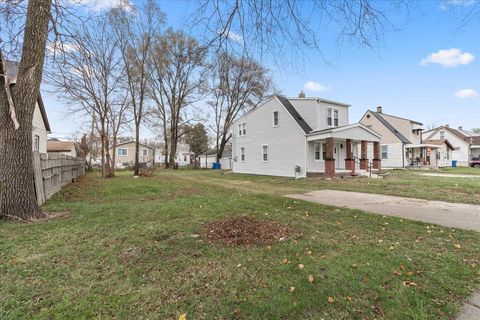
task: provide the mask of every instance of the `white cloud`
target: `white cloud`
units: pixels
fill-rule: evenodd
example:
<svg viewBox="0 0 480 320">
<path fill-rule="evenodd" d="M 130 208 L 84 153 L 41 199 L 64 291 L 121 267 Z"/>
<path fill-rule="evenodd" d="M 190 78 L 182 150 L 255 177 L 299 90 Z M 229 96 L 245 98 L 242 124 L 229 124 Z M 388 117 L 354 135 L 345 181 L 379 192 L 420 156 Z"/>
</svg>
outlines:
<svg viewBox="0 0 480 320">
<path fill-rule="evenodd" d="M 307 81 L 304 85 L 304 89 L 312 91 L 315 91 L 322 92 L 330 90 L 331 88 L 327 86 L 325 86 L 317 82 L 313 81 Z"/>
<path fill-rule="evenodd" d="M 457 48 L 448 49 L 440 50 L 429 55 L 419 63 L 421 64 L 419 65 L 426 66 L 429 64 L 439 64 L 446 67 L 454 67 L 460 65 L 466 65 L 474 61 L 475 58 L 473 54 L 467 52 L 463 52 Z"/>
<path fill-rule="evenodd" d="M 132 9 L 132 5 L 130 0 L 70 0 L 70 2 L 76 5 L 80 5 L 85 7 L 89 10 L 93 11 L 98 12 L 121 6 L 122 7 L 126 10 L 128 11 Z"/>
<path fill-rule="evenodd" d="M 479 95 L 475 90 L 471 89 L 463 89 L 454 93 L 455 96 L 459 98 L 474 98 L 478 96 Z"/>
<path fill-rule="evenodd" d="M 475 0 L 445 0 L 447 1 L 443 1 L 440 6 L 440 9 L 444 11 L 448 9 L 450 7 L 462 7 L 469 6 L 475 3 Z"/>
</svg>

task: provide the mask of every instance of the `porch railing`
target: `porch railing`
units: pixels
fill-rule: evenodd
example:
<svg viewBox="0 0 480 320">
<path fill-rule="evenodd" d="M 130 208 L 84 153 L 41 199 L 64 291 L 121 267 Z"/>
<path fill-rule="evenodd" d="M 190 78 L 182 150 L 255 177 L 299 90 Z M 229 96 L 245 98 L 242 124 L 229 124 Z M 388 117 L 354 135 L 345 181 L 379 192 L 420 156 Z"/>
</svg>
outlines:
<svg viewBox="0 0 480 320">
<path fill-rule="evenodd" d="M 370 162 L 367 158 L 367 169 L 369 173 L 369 176 L 371 179 L 372 175 L 373 162 Z M 358 163 L 359 166 L 358 166 L 360 169 L 360 158 L 359 158 L 355 156 L 353 156 L 353 158 L 355 162 L 355 165 L 357 168 L 356 164 Z"/>
</svg>

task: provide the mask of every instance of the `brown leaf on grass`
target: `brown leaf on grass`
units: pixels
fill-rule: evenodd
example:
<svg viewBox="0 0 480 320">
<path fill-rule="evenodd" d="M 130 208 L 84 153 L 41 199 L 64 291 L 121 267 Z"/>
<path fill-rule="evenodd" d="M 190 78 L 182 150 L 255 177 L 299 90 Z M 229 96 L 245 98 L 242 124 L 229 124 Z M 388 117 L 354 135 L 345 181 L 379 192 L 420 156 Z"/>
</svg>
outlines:
<svg viewBox="0 0 480 320">
<path fill-rule="evenodd" d="M 309 274 L 307 278 L 307 280 L 311 283 L 315 282 L 314 281 L 314 276 L 311 274 Z"/>
<path fill-rule="evenodd" d="M 312 255 L 313 252 L 311 250 L 307 250 L 307 252 L 305 252 L 309 255 Z"/>
<path fill-rule="evenodd" d="M 454 247 L 457 249 L 461 249 L 461 245 L 459 244 L 454 244 Z"/>
<path fill-rule="evenodd" d="M 184 313 L 180 315 L 178 320 L 186 320 L 187 318 L 186 317 L 186 313 Z"/>
<path fill-rule="evenodd" d="M 328 299 L 328 303 L 332 304 L 334 302 L 334 298 L 332 297 L 328 297 L 327 301 Z"/>
<path fill-rule="evenodd" d="M 352 297 L 348 296 L 346 298 L 347 301 L 351 302 L 352 301 Z"/>
<path fill-rule="evenodd" d="M 295 291 L 295 287 L 291 286 L 293 287 L 290 287 L 290 292 L 294 292 Z"/>
<path fill-rule="evenodd" d="M 300 270 L 304 269 L 304 265 L 302 264 L 298 264 L 298 267 Z"/>
<path fill-rule="evenodd" d="M 398 276 L 401 276 L 403 274 L 397 270 L 396 269 L 393 273 Z"/>
<path fill-rule="evenodd" d="M 417 285 L 415 282 L 411 281 L 404 281 L 403 284 L 403 286 L 408 287 L 412 286 L 416 287 Z"/>
</svg>

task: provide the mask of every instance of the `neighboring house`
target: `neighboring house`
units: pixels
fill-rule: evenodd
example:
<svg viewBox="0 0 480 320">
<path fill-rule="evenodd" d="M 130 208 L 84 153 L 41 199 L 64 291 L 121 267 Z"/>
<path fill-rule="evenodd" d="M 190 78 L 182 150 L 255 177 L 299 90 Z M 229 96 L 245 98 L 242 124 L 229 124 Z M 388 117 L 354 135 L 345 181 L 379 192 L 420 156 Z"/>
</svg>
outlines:
<svg viewBox="0 0 480 320">
<path fill-rule="evenodd" d="M 379 143 L 381 139 L 381 135 L 359 123 L 349 124 L 349 105 L 319 98 L 306 98 L 302 92 L 298 98 L 287 98 L 277 95 L 272 96 L 259 106 L 235 121 L 232 134 L 233 172 L 292 177 L 321 176 L 332 177 L 336 174 L 348 175 L 354 174 L 357 169 L 363 175 L 372 163 L 374 168 L 380 169 L 381 165 Z M 367 158 L 367 148 L 369 144 L 374 146 L 376 157 Z"/>
<path fill-rule="evenodd" d="M 47 152 L 47 136 L 51 131 L 46 112 L 41 95 L 39 93 L 35 107 L 34 112 L 32 123 L 32 149 L 34 152 L 45 153 Z M 10 61 L 6 61 L 7 73 L 10 85 L 12 86 L 16 83 L 18 70 L 18 63 Z"/>
<path fill-rule="evenodd" d="M 178 144 L 175 158 L 175 162 L 180 166 L 185 166 L 190 165 L 193 163 L 194 155 L 190 150 L 190 146 L 188 144 L 184 144 L 180 143 L 182 144 Z M 165 156 L 163 147 L 161 147 L 156 149 L 155 156 L 155 163 L 165 163 Z"/>
<path fill-rule="evenodd" d="M 62 141 L 58 139 L 54 138 L 52 138 L 47 140 L 47 152 L 50 153 L 62 154 L 65 155 L 75 157 L 77 156 L 75 145 L 76 144 L 72 141 Z"/>
<path fill-rule="evenodd" d="M 437 166 L 437 151 L 446 146 L 448 151 L 448 143 L 443 143 L 439 145 L 438 142 L 434 143 L 425 143 L 422 139 L 423 124 L 417 121 L 383 113 L 382 107 L 378 106 L 376 111 L 368 110 L 360 120 L 360 123 L 374 130 L 382 135 L 381 146 L 381 155 L 383 167 L 391 168 L 406 167 L 417 165 Z"/>
<path fill-rule="evenodd" d="M 117 144 L 116 149 L 115 166 L 121 168 L 129 165 L 135 163 L 135 141 L 130 141 L 126 142 Z M 153 162 L 155 154 L 155 149 L 147 145 L 140 143 L 139 150 L 139 163 L 144 163 Z M 113 147 L 109 149 L 110 156 L 112 157 Z"/>
<path fill-rule="evenodd" d="M 448 125 L 441 126 L 428 131 L 423 134 L 426 140 L 448 140 L 453 147 L 451 159 L 457 161 L 457 165 L 462 166 L 468 166 L 469 162 L 472 157 L 480 157 L 480 134 L 465 130 L 461 126 L 458 129 L 452 128 Z"/>
<path fill-rule="evenodd" d="M 198 159 L 197 159 L 199 167 L 204 168 L 210 168 L 211 170 L 213 163 L 217 162 L 216 161 L 216 151 L 212 150 L 207 153 L 208 154 L 203 154 L 199 155 Z M 232 154 L 231 145 L 228 145 L 225 149 L 222 156 L 219 160 L 220 166 L 221 169 L 230 170 L 232 169 Z"/>
</svg>

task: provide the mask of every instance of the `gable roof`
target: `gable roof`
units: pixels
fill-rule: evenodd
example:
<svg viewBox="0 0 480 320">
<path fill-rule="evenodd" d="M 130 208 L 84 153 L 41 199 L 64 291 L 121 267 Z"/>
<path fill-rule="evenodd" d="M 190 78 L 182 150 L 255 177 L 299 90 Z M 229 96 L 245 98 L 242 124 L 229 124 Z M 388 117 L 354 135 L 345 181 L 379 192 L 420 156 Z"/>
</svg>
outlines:
<svg viewBox="0 0 480 320">
<path fill-rule="evenodd" d="M 58 140 L 54 139 L 56 140 L 47 140 L 47 152 L 69 152 L 75 149 L 75 147 L 74 142 L 70 141 L 62 141 Z"/>
<path fill-rule="evenodd" d="M 10 61 L 5 61 L 7 76 L 9 80 L 9 84 L 12 85 L 16 84 L 17 79 L 19 63 L 18 62 Z M 42 117 L 46 130 L 46 131 L 51 132 L 51 130 L 43 101 L 40 92 L 38 98 L 37 96 L 37 101 Z"/>
<path fill-rule="evenodd" d="M 470 137 L 466 135 L 460 131 L 456 129 L 445 126 L 441 126 L 437 128 L 430 131 L 433 132 L 428 136 L 426 140 L 428 140 L 435 135 L 438 131 L 443 130 L 449 131 L 450 132 L 457 137 L 465 142 L 469 144 L 480 144 L 480 136 Z"/>
<path fill-rule="evenodd" d="M 388 129 L 403 143 L 407 144 L 411 144 L 411 141 L 407 138 L 394 127 L 383 117 L 382 117 L 380 113 L 373 111 L 370 110 L 366 112 L 369 112 L 375 116 L 384 126 Z M 403 120 L 407 120 L 409 119 L 405 119 Z"/>
<path fill-rule="evenodd" d="M 297 123 L 304 132 L 304 133 L 308 133 L 312 131 L 312 129 L 302 117 L 287 98 L 278 95 L 274 95 L 282 104 L 285 108 L 287 110 Z"/>
<path fill-rule="evenodd" d="M 454 148 L 450 142 L 446 139 L 435 139 L 433 140 L 429 140 L 425 141 L 426 144 L 441 145 L 444 143 L 452 150 L 454 150 Z"/>
</svg>

